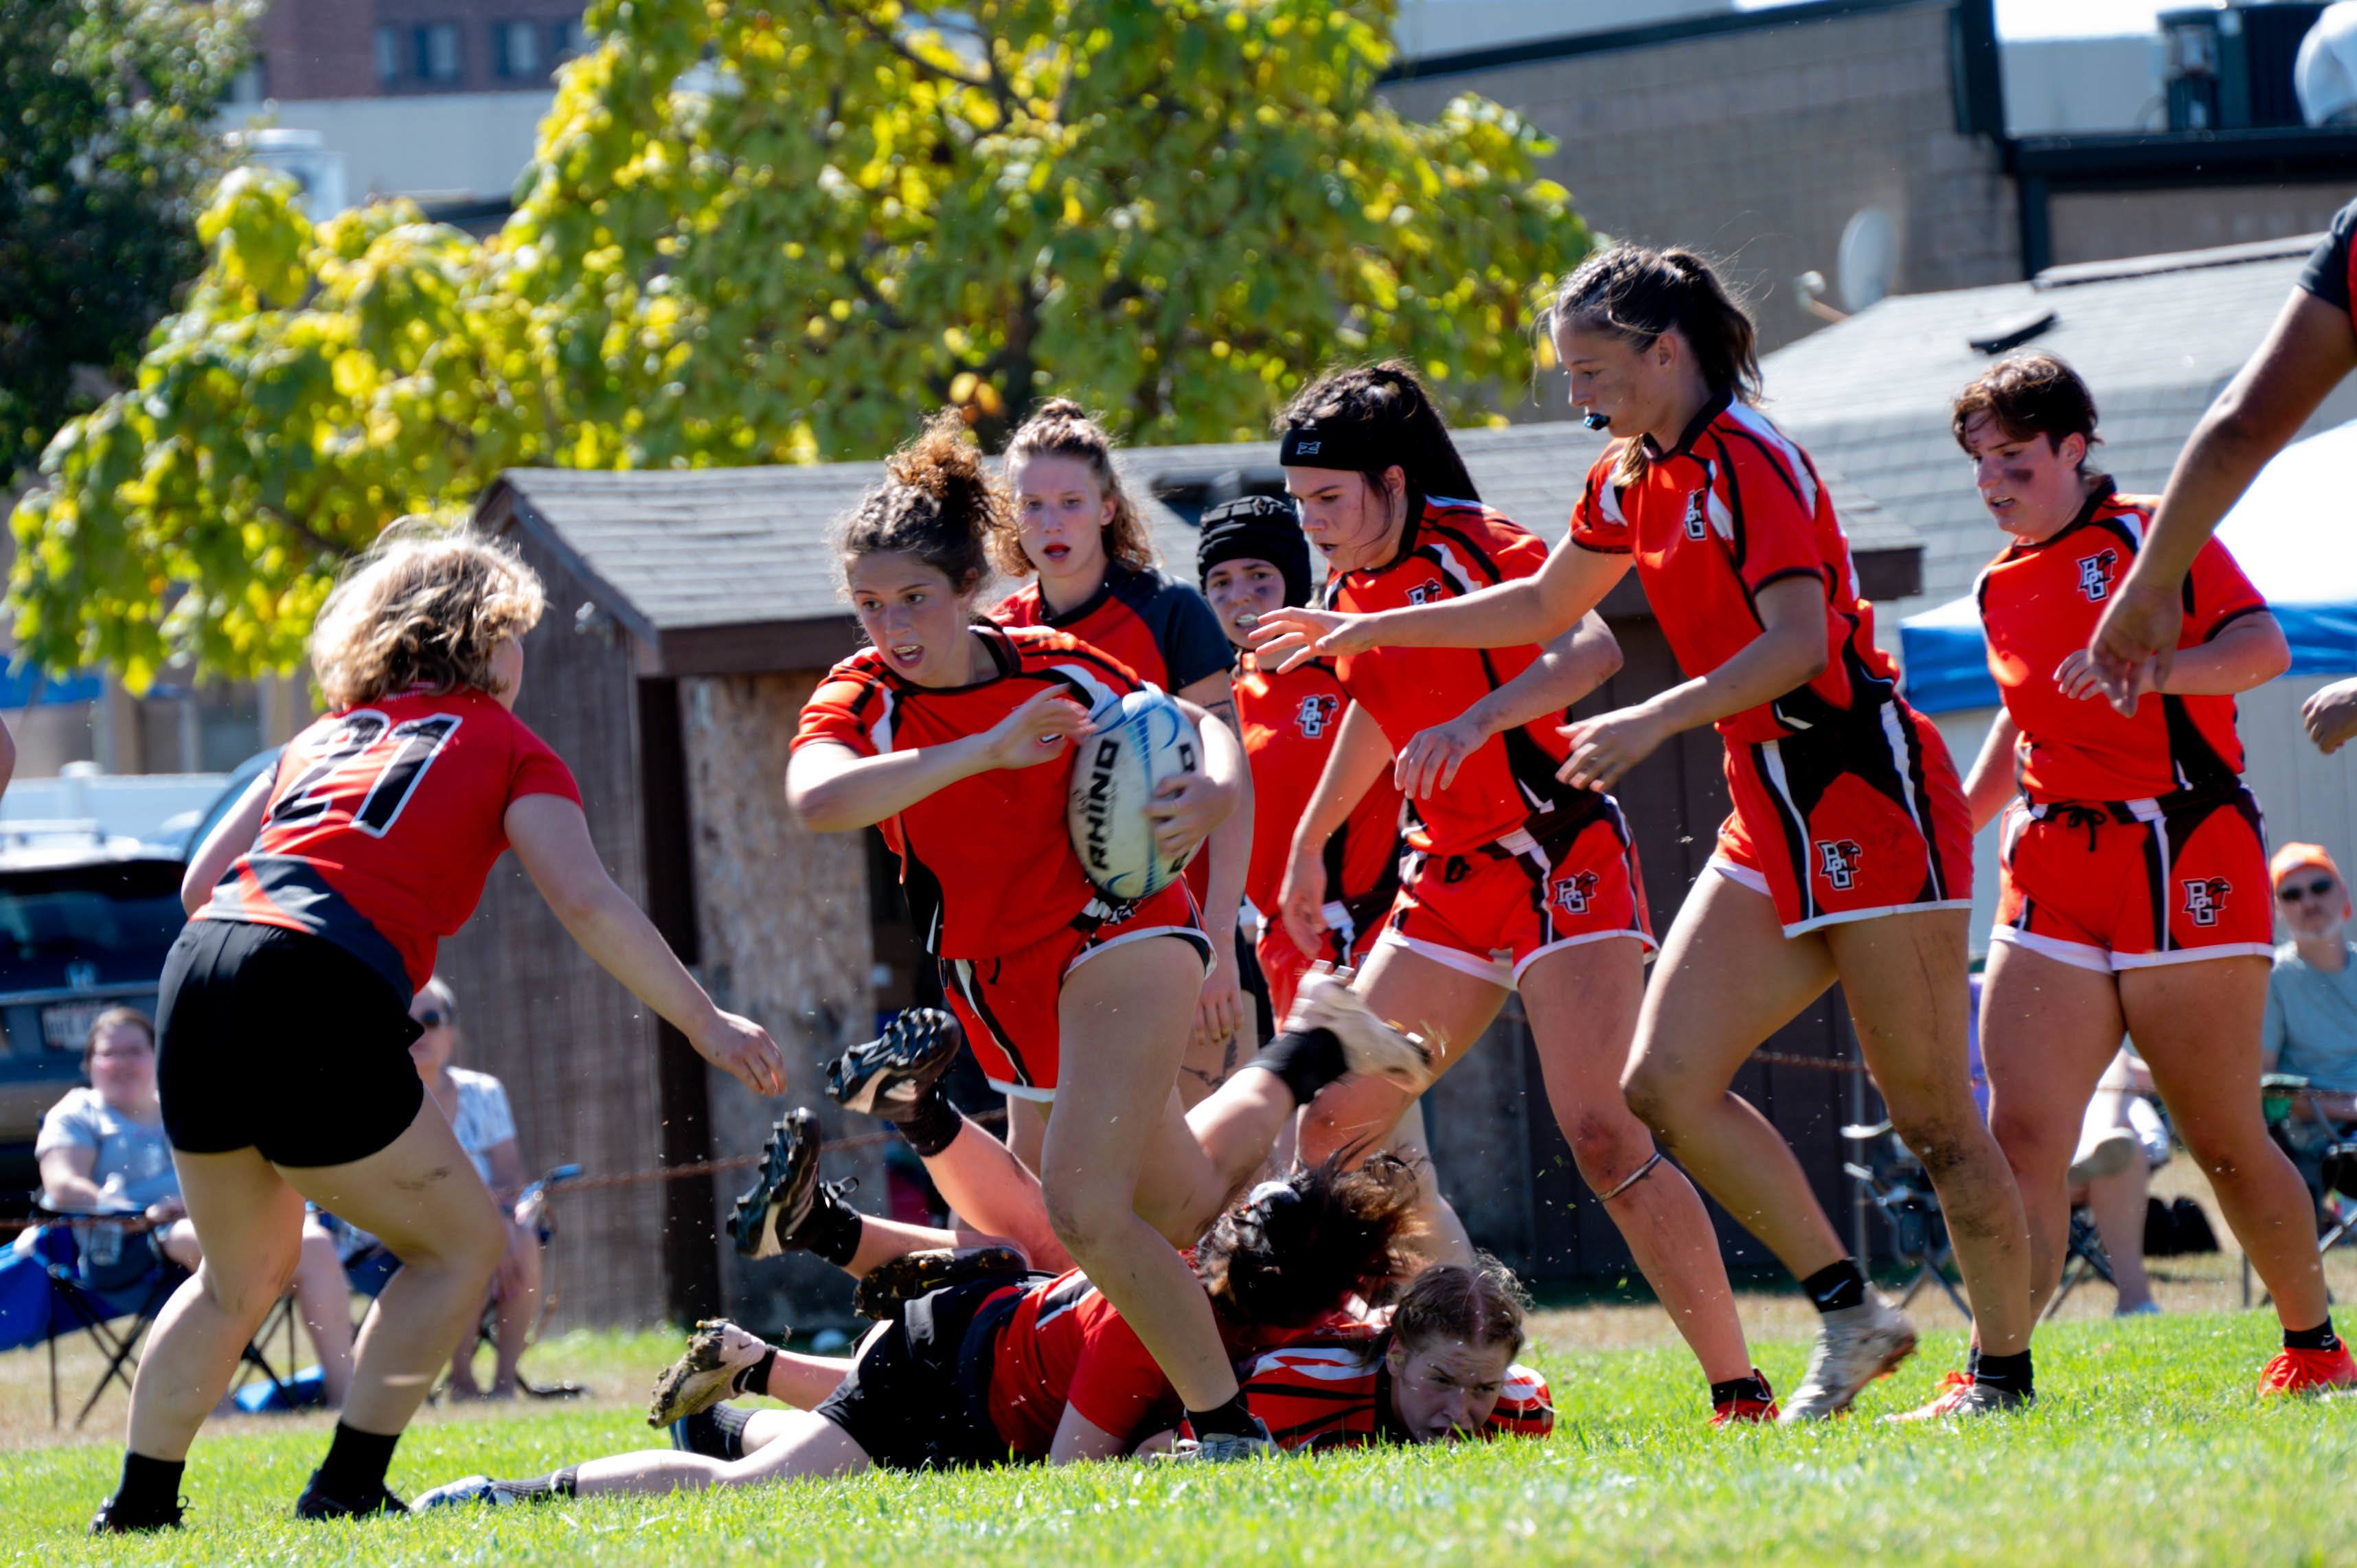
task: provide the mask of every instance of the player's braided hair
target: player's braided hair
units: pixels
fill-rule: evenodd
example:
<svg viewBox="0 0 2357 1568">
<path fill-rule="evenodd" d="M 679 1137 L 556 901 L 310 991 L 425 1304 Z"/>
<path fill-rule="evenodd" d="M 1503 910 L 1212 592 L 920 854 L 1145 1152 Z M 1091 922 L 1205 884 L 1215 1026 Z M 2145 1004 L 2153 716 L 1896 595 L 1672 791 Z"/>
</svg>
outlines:
<svg viewBox="0 0 2357 1568">
<path fill-rule="evenodd" d="M 1053 397 L 1041 404 L 1013 435 L 1005 455 L 1009 472 L 1018 460 L 1043 456 L 1077 459 L 1088 464 L 1103 496 L 1114 502 L 1114 515 L 1103 531 L 1105 553 L 1110 560 L 1140 571 L 1155 564 L 1156 555 L 1146 524 L 1121 483 L 1114 462 L 1112 440 L 1103 426 L 1075 401 Z M 1017 519 L 1010 512 L 990 539 L 991 557 L 1000 570 L 1013 576 L 1029 575 L 1038 569 L 1020 545 Z"/>
<path fill-rule="evenodd" d="M 388 527 L 371 549 L 353 562 L 320 608 L 308 646 L 317 681 L 329 711 L 340 711 L 415 686 L 442 695 L 466 686 L 500 694 L 490 660 L 500 641 L 523 637 L 540 619 L 545 605 L 541 579 L 507 544 L 475 534 L 466 525 L 407 515 Z"/>
<path fill-rule="evenodd" d="M 1485 1253 L 1472 1265 L 1437 1265 L 1421 1272 L 1400 1297 L 1392 1318 L 1394 1340 L 1412 1348 L 1444 1338 L 1476 1347 L 1507 1345 L 1511 1354 L 1519 1353 L 1524 1342 L 1524 1316 L 1527 1305 L 1520 1282 L 1504 1264 Z"/>
<path fill-rule="evenodd" d="M 1662 251 L 1622 243 L 1593 254 L 1562 282 L 1547 317 L 1547 328 L 1566 322 L 1581 330 L 1612 333 L 1642 351 L 1666 332 L 1676 331 L 1690 348 L 1712 392 L 1756 403 L 1761 387 L 1755 324 L 1702 255 L 1678 247 Z M 1633 436 L 1623 439 L 1615 479 L 1626 485 L 1642 478 L 1648 463 L 1643 441 Z"/>
<path fill-rule="evenodd" d="M 1411 495 L 1479 501 L 1477 488 L 1450 436 L 1448 425 L 1415 371 L 1404 361 L 1391 360 L 1329 372 L 1299 392 L 1275 419 L 1277 431 L 1315 424 L 1323 431 L 1350 432 L 1356 446 L 1377 446 L 1390 457 L 1386 464 L 1362 471 L 1370 486 L 1380 493 L 1388 467 L 1401 467 Z"/>
<path fill-rule="evenodd" d="M 1012 519 L 1003 489 L 985 471 L 978 450 L 965 435 L 962 418 L 953 411 L 943 411 L 930 420 L 920 434 L 886 459 L 886 480 L 866 493 L 839 529 L 839 547 L 845 563 L 877 552 L 908 553 L 941 572 L 961 595 L 973 591 L 989 575 L 988 541 Z"/>
<path fill-rule="evenodd" d="M 1222 1215 L 1197 1248 L 1197 1272 L 1218 1307 L 1242 1323 L 1292 1327 L 1308 1326 L 1333 1310 L 1351 1294 L 1369 1295 L 1401 1269 L 1399 1248 L 1420 1197 L 1415 1168 L 1394 1154 L 1380 1153 L 1355 1170 L 1344 1171 L 1340 1154 L 1283 1182 L 1264 1183 L 1246 1202 Z"/>
</svg>

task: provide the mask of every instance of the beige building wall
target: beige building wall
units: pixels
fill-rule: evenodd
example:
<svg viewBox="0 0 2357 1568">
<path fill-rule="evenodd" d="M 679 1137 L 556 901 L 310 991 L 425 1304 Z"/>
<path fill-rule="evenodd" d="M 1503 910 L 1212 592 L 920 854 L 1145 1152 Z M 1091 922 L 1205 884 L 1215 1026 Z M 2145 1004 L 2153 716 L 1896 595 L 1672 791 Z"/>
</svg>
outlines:
<svg viewBox="0 0 2357 1568">
<path fill-rule="evenodd" d="M 1834 278 L 1839 238 L 1853 214 L 1872 204 L 1888 210 L 1900 237 L 1894 292 L 1922 292 L 2004 282 L 2020 276 L 2015 199 L 1992 143 L 1955 132 L 1947 4 L 1796 23 L 1394 84 L 1384 91 L 1404 113 L 1429 117 L 1458 92 L 1480 92 L 1520 112 L 1560 143 L 1545 171 L 1569 188 L 1579 213 L 1598 231 L 1652 245 L 1693 245 L 1720 259 L 1749 294 L 1766 348 L 1772 349 L 1821 325 L 1798 300 L 1791 280 L 1812 268 Z"/>
<path fill-rule="evenodd" d="M 2340 208 L 2357 194 L 2357 166 L 2353 166 L 2343 184 L 2215 186 L 2179 189 L 2056 193 L 2050 205 L 2054 264 L 2102 261 L 2283 238 L 2324 231 Z"/>
</svg>

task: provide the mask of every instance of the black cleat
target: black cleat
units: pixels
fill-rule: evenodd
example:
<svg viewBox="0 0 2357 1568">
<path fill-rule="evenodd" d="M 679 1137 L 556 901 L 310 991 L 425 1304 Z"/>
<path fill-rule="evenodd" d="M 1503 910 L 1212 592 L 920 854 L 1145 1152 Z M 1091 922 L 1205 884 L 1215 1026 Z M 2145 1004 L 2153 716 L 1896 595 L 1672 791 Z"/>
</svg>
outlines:
<svg viewBox="0 0 2357 1568">
<path fill-rule="evenodd" d="M 350 1518 L 366 1518 L 387 1514 L 408 1514 L 408 1507 L 380 1482 L 371 1493 L 354 1498 L 335 1497 L 324 1490 L 315 1471 L 294 1507 L 296 1519 L 314 1521 Z"/>
<path fill-rule="evenodd" d="M 121 1509 L 117 1498 L 110 1497 L 99 1509 L 91 1520 L 89 1533 L 95 1536 L 143 1533 L 183 1528 L 185 1504 L 177 1501 L 167 1511 L 144 1517 Z"/>
<path fill-rule="evenodd" d="M 901 1011 L 878 1038 L 852 1047 L 828 1066 L 829 1096 L 846 1109 L 896 1122 L 903 1119 L 955 1060 L 963 1041 L 963 1030 L 953 1015 L 939 1008 L 913 1008 Z"/>
<path fill-rule="evenodd" d="M 754 1186 L 737 1198 L 727 1227 L 737 1251 L 745 1257 L 759 1259 L 777 1256 L 793 1245 L 792 1235 L 811 1213 L 818 1196 L 818 1172 L 822 1136 L 814 1113 L 800 1106 L 774 1124 Z"/>
<path fill-rule="evenodd" d="M 957 1284 L 985 1279 L 1021 1280 L 1030 1273 L 1029 1262 L 1020 1251 L 1011 1247 L 996 1245 L 968 1249 L 923 1251 L 904 1254 L 878 1266 L 860 1280 L 855 1292 L 855 1311 L 877 1322 L 889 1318 L 898 1307 L 922 1295 Z"/>
</svg>

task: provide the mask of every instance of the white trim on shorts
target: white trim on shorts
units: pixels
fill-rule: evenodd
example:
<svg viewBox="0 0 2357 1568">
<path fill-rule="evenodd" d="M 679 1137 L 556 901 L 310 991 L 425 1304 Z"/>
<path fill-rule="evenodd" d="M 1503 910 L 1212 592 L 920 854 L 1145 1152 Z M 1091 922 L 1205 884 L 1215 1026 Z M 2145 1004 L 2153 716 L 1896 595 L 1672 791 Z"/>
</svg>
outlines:
<svg viewBox="0 0 2357 1568">
<path fill-rule="evenodd" d="M 1176 936 L 1187 940 L 1203 963 L 1207 975 L 1212 966 L 1212 950 L 1209 936 L 1198 926 L 1166 926 L 1127 931 L 1105 941 L 1086 946 L 1066 963 L 1060 974 L 1065 977 L 1093 957 L 1133 941 L 1161 936 Z"/>
<path fill-rule="evenodd" d="M 1393 945 L 1457 972 L 1490 982 L 1503 990 L 1514 989 L 1513 970 L 1504 961 L 1477 956 L 1458 949 L 1402 934 L 1387 925 L 1374 945 L 1376 949 Z"/>
<path fill-rule="evenodd" d="M 1650 964 L 1658 951 L 1659 942 L 1650 933 L 1635 929 L 1620 929 L 1596 931 L 1559 940 L 1539 947 L 1515 962 L 1512 972 L 1517 989 L 1524 972 L 1538 960 L 1558 950 L 1616 939 L 1629 939 L 1640 941 L 1642 949 L 1641 963 Z"/>
<path fill-rule="evenodd" d="M 2151 969 L 2225 958 L 2247 956 L 2273 958 L 2276 949 L 2270 944 L 2236 943 L 2134 954 L 2111 951 L 2090 945 L 2022 931 L 2001 924 L 1992 931 L 1992 940 L 2020 948 L 2071 966 L 2097 972 L 2113 973 L 2134 969 Z"/>
<path fill-rule="evenodd" d="M 1055 1090 L 1011 1084 L 985 1076 L 985 1081 L 992 1089 L 1008 1097 L 1040 1103 L 1051 1103 L 1055 1098 Z"/>
<path fill-rule="evenodd" d="M 1900 904 L 1830 913 L 1780 926 L 1786 938 L 1793 938 L 1835 925 L 1900 915 L 1953 909 L 1971 910 L 1971 899 L 1946 899 Z M 1715 871 L 1733 882 L 1773 902 L 1773 894 L 1762 874 L 1715 854 L 1706 864 L 1706 869 Z"/>
</svg>

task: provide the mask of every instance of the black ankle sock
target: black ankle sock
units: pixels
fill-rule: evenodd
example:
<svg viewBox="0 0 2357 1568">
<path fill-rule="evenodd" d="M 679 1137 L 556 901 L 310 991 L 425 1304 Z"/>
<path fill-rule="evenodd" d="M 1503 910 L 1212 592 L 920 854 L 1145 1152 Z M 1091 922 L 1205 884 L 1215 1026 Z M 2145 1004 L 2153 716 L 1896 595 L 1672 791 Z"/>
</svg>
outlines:
<svg viewBox="0 0 2357 1568">
<path fill-rule="evenodd" d="M 1270 1072 L 1285 1082 L 1299 1105 L 1310 1104 L 1320 1090 L 1346 1075 L 1348 1067 L 1340 1037 L 1330 1030 L 1318 1028 L 1301 1031 L 1287 1030 L 1277 1035 L 1249 1065 Z"/>
<path fill-rule="evenodd" d="M 1818 1312 L 1823 1314 L 1864 1305 L 1867 1282 L 1855 1261 L 1846 1257 L 1837 1262 L 1818 1271 L 1800 1282 Z"/>
<path fill-rule="evenodd" d="M 2286 1349 L 2301 1349 L 2329 1352 L 2340 1348 L 2341 1343 L 2334 1332 L 2330 1314 L 2319 1326 L 2307 1330 L 2284 1329 L 2283 1343 Z"/>
<path fill-rule="evenodd" d="M 864 1219 L 830 1187 L 823 1186 L 814 1193 L 812 1209 L 796 1230 L 794 1243 L 836 1267 L 848 1267 L 856 1252 L 864 1230 Z"/>
<path fill-rule="evenodd" d="M 770 1347 L 758 1362 L 738 1374 L 732 1383 L 732 1391 L 738 1394 L 749 1394 L 767 1397 L 769 1379 L 779 1352 L 775 1347 Z"/>
<path fill-rule="evenodd" d="M 314 1476 L 320 1491 L 339 1500 L 358 1502 L 371 1498 L 383 1487 L 387 1471 L 401 1434 L 382 1434 L 360 1431 L 339 1421 L 335 1428 L 329 1450 Z"/>
<path fill-rule="evenodd" d="M 1187 1412 L 1187 1419 L 1199 1441 L 1217 1436 L 1247 1436 L 1259 1430 L 1259 1424 L 1249 1409 L 1241 1391 L 1227 1402 L 1210 1410 Z"/>
<path fill-rule="evenodd" d="M 2026 1348 L 2018 1354 L 2004 1356 L 1978 1354 L 1972 1363 L 1972 1376 L 1975 1384 L 2001 1391 L 2026 1393 L 2035 1391 L 2031 1351 Z"/>
<path fill-rule="evenodd" d="M 166 1519 L 178 1512 L 179 1490 L 185 1469 L 185 1461 L 156 1460 L 126 1449 L 113 1509 L 121 1523 Z"/>
<path fill-rule="evenodd" d="M 1755 1371 L 1746 1377 L 1724 1382 L 1715 1382 L 1710 1385 L 1710 1400 L 1715 1409 L 1738 1400 L 1749 1400 L 1767 1403 L 1772 1396 L 1764 1378 Z"/>
<path fill-rule="evenodd" d="M 895 1122 L 899 1133 L 920 1158 L 930 1158 L 942 1153 L 960 1135 L 967 1122 L 937 1084 L 929 1087 Z"/>
<path fill-rule="evenodd" d="M 535 1503 L 574 1498 L 576 1493 L 577 1467 L 569 1466 L 545 1477 L 530 1480 L 492 1482 L 493 1488 L 503 1499 Z"/>
<path fill-rule="evenodd" d="M 1981 1359 L 1981 1352 L 1977 1344 L 1969 1348 L 1965 1370 L 1967 1377 L 1976 1377 Z"/>
</svg>

